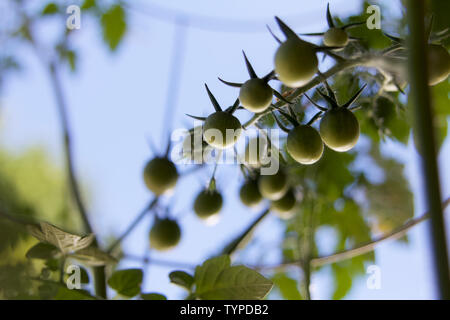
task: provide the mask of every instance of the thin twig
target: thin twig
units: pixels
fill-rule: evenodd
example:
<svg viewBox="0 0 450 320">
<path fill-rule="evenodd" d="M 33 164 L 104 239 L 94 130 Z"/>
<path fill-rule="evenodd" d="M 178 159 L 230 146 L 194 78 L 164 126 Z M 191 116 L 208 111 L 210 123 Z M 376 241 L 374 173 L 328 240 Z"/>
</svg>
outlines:
<svg viewBox="0 0 450 320">
<path fill-rule="evenodd" d="M 363 244 L 351 249 L 346 250 L 330 255 L 311 259 L 311 265 L 316 267 L 338 262 L 358 256 L 372 251 L 380 244 L 388 240 L 394 240 L 402 237 L 415 226 L 429 218 L 430 218 L 430 213 L 428 212 L 417 218 L 412 219 L 401 226 L 388 233 L 385 234 L 367 243 Z M 296 266 L 303 261 L 297 260 L 298 261 L 285 262 L 280 264 L 263 266 L 254 266 L 254 268 L 259 270 L 280 269 L 291 266 Z M 443 209 L 450 205 L 450 196 L 442 204 Z"/>
<path fill-rule="evenodd" d="M 130 254 L 126 254 L 122 257 L 125 259 L 142 262 L 145 263 L 152 263 L 150 264 L 166 267 L 170 267 L 183 269 L 187 269 L 191 270 L 195 269 L 196 265 L 184 262 L 173 261 L 169 260 L 161 259 L 157 259 L 150 257 L 141 257 L 134 255 Z"/>
<path fill-rule="evenodd" d="M 146 215 L 147 213 L 155 207 L 158 202 L 159 197 L 155 197 L 137 216 L 125 230 L 109 247 L 106 252 L 111 253 L 131 232 L 139 223 Z"/>
<path fill-rule="evenodd" d="M 270 210 L 270 208 L 266 208 L 266 209 L 262 211 L 260 215 L 239 235 L 233 240 L 223 249 L 222 254 L 226 254 L 231 255 L 247 240 L 249 236 L 254 230 L 259 223 L 269 214 Z"/>
</svg>

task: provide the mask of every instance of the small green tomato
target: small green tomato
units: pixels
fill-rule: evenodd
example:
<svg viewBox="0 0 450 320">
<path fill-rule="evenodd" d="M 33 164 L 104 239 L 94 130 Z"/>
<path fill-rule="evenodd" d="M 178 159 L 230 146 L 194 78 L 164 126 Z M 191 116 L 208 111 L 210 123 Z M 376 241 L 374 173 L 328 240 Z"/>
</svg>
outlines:
<svg viewBox="0 0 450 320">
<path fill-rule="evenodd" d="M 272 175 L 261 175 L 258 181 L 259 190 L 262 196 L 270 200 L 277 200 L 281 198 L 286 192 L 288 188 L 288 180 L 287 176 L 284 171 L 280 169 L 276 174 Z"/>
<path fill-rule="evenodd" d="M 349 39 L 348 35 L 346 31 L 339 28 L 332 27 L 325 32 L 323 39 L 323 41 L 326 46 L 333 47 L 343 47 L 347 45 L 349 40 Z"/>
<path fill-rule="evenodd" d="M 284 219 L 288 219 L 292 217 L 296 203 L 296 198 L 293 190 L 289 189 L 283 197 L 278 200 L 274 201 L 273 200 L 271 204 L 271 208 L 280 218 Z"/>
<path fill-rule="evenodd" d="M 242 131 L 242 127 L 238 119 L 229 113 L 222 111 L 217 111 L 208 116 L 205 121 L 203 127 L 203 135 L 206 142 L 213 147 L 219 149 L 224 149 L 232 146 L 236 143 L 239 138 Z"/>
<path fill-rule="evenodd" d="M 203 219 L 208 220 L 218 215 L 223 205 L 223 198 L 221 194 L 216 190 L 211 190 L 205 189 L 198 194 L 194 202 L 194 211 L 199 218 Z"/>
<path fill-rule="evenodd" d="M 293 159 L 302 164 L 313 164 L 321 158 L 324 148 L 322 140 L 319 133 L 314 128 L 309 125 L 299 125 L 289 132 L 287 139 L 287 150 Z"/>
<path fill-rule="evenodd" d="M 239 193 L 240 197 L 241 200 L 243 204 L 249 207 L 253 207 L 259 204 L 262 200 L 262 196 L 259 190 L 257 180 L 252 179 L 248 179 L 242 186 Z"/>
<path fill-rule="evenodd" d="M 326 112 L 321 121 L 320 126 L 320 134 L 325 144 L 331 149 L 340 152 L 344 152 L 349 150 L 354 147 L 358 140 L 360 132 L 359 124 L 357 119 L 351 111 L 342 107 L 332 109 Z"/>
<path fill-rule="evenodd" d="M 432 86 L 437 84 L 443 81 L 447 78 L 450 73 L 450 56 L 447 50 L 441 45 L 432 44 L 428 46 L 428 62 L 429 72 L 428 83 Z"/>
<path fill-rule="evenodd" d="M 170 249 L 176 246 L 179 242 L 181 238 L 181 231 L 179 226 L 177 222 L 168 218 L 161 219 L 157 217 L 150 231 L 150 236 L 149 234 L 150 242 L 150 246 L 155 249 L 161 251 L 165 251 Z"/>
<path fill-rule="evenodd" d="M 304 84 L 310 80 L 318 70 L 318 61 L 314 47 L 302 40 L 294 38 L 289 38 L 280 45 L 275 55 L 275 70 L 278 75 L 278 78 L 286 85 L 290 87 L 298 87 Z"/>
<path fill-rule="evenodd" d="M 247 144 L 245 150 L 244 159 L 246 164 L 254 168 L 258 168 L 262 165 L 267 164 L 269 159 L 268 152 L 267 140 L 261 137 L 251 138 Z"/>
<path fill-rule="evenodd" d="M 179 176 L 176 167 L 173 162 L 168 159 L 164 157 L 156 157 L 149 161 L 146 165 L 144 169 L 144 181 L 148 189 L 157 195 L 161 195 L 170 190 L 174 188 L 177 182 Z"/>
<path fill-rule="evenodd" d="M 252 112 L 258 113 L 263 111 L 267 109 L 270 105 L 272 101 L 273 89 L 262 79 L 257 78 L 253 78 L 248 80 L 241 86 L 239 94 L 239 99 L 242 105 L 248 110 Z"/>
</svg>

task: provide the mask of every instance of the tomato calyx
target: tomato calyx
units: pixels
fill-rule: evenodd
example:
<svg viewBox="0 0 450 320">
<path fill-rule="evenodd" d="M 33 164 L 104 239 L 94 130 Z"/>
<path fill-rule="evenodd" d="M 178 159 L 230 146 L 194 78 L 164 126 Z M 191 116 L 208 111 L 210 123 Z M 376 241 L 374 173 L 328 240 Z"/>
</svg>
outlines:
<svg viewBox="0 0 450 320">
<path fill-rule="evenodd" d="M 356 41 L 361 39 L 355 37 L 349 36 L 346 31 L 347 29 L 359 26 L 365 24 L 365 21 L 349 23 L 343 26 L 336 26 L 335 22 L 334 22 L 330 11 L 329 4 L 327 6 L 326 17 L 328 26 L 328 30 L 324 32 L 306 33 L 302 33 L 301 35 L 310 36 L 319 36 L 323 37 L 324 42 L 325 46 L 321 47 L 317 47 L 317 51 L 335 50 L 333 49 L 339 50 L 345 47 L 349 41 Z"/>
<path fill-rule="evenodd" d="M 275 71 L 271 71 L 263 77 L 259 78 L 244 51 L 242 51 L 247 69 L 250 79 L 243 83 L 232 82 L 226 81 L 218 77 L 219 81 L 229 86 L 240 88 L 240 96 L 241 104 L 250 111 L 255 112 L 262 112 L 270 106 L 271 102 L 270 96 L 274 95 L 275 97 L 284 102 L 290 104 L 292 103 L 285 98 L 276 90 L 269 86 L 268 82 L 272 80 L 276 79 Z M 259 101 L 262 94 L 264 96 L 263 101 Z"/>
</svg>

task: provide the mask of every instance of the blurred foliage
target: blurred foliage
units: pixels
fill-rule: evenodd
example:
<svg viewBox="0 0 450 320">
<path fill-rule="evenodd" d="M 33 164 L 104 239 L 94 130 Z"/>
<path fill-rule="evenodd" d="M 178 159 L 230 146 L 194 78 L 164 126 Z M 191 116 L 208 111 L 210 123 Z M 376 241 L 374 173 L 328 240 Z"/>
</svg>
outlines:
<svg viewBox="0 0 450 320">
<path fill-rule="evenodd" d="M 10 215 L 14 218 L 28 222 L 39 220 L 55 221 L 64 225 L 70 225 L 70 229 L 78 229 L 80 225 L 79 217 L 70 206 L 67 191 L 65 177 L 61 170 L 54 165 L 43 150 L 39 148 L 32 148 L 18 154 L 15 154 L 0 148 L 0 209 L 1 213 Z M 22 224 L 11 221 L 0 216 L 0 298 L 30 298 L 37 297 L 36 284 L 29 279 L 30 275 L 38 273 L 44 266 L 43 262 L 27 260 L 25 253 L 37 241 L 30 237 Z"/>
<path fill-rule="evenodd" d="M 281 150 L 290 168 L 289 178 L 303 196 L 302 205 L 294 219 L 286 220 L 282 251 L 283 261 L 288 262 L 329 254 L 321 251 L 314 241 L 316 230 L 325 226 L 334 229 L 336 237 L 333 252 L 345 250 L 370 240 L 374 232 L 387 232 L 405 223 L 414 213 L 412 194 L 403 173 L 404 166 L 400 161 L 380 152 L 380 146 L 387 140 L 403 147 L 410 142 L 411 124 L 406 96 L 400 93 L 381 90 L 383 75 L 358 69 L 335 75 L 330 82 L 340 102 L 347 101 L 363 83 L 369 84 L 358 102 L 361 109 L 355 112 L 360 122 L 361 132 L 368 145 L 345 153 L 339 153 L 326 148 L 322 159 L 314 165 L 298 166 L 285 150 Z M 31 149 L 18 155 L 0 149 L 0 210 L 26 221 L 45 220 L 77 230 L 81 224 L 70 203 L 63 172 L 54 166 L 41 149 Z M 36 242 L 28 236 L 22 225 L 0 217 L 0 298 L 93 299 L 87 290 L 67 290 L 57 281 L 61 261 L 53 255 L 53 247 Z M 285 299 L 299 300 L 306 297 L 300 289 L 300 281 L 289 271 L 272 274 L 269 281 L 251 269 L 240 266 L 231 266 L 229 256 L 221 256 L 207 261 L 196 269 L 195 276 L 179 271 L 171 273 L 170 280 L 191 293 L 195 282 L 197 295 L 204 298 L 233 297 L 264 297 L 273 280 L 277 294 Z M 100 37 L 110 52 L 120 48 L 128 29 L 128 17 L 122 1 L 86 0 L 81 2 L 81 12 L 97 23 Z M 40 43 L 39 35 L 31 33 L 35 25 L 48 23 L 52 19 L 66 19 L 65 7 L 58 1 L 45 2 L 42 6 L 30 8 L 24 1 L 15 1 L 15 6 L 19 13 L 8 31 L 10 42 L 21 41 L 27 44 Z M 329 271 L 333 278 L 334 285 L 331 299 L 342 299 L 349 293 L 355 280 L 365 274 L 365 266 L 374 262 L 376 254 L 372 252 L 324 267 L 315 267 L 313 272 L 322 269 Z M 160 293 L 141 293 L 142 271 L 138 269 L 128 269 L 114 272 L 107 283 L 120 295 L 151 300 L 166 299 Z M 388 47 L 392 42 L 379 30 L 369 30 L 364 27 L 350 28 L 350 35 L 362 39 L 347 46 L 342 53 L 348 55 Z M 440 146 L 447 135 L 449 114 L 448 99 L 450 84 L 446 81 L 432 88 L 438 137 Z M 46 47 L 61 64 L 67 64 L 72 71 L 76 71 L 79 52 L 70 41 L 72 31 L 65 30 Z M 428 0 L 434 19 L 433 29 L 439 31 L 449 27 L 450 1 Z M 23 67 L 19 56 L 6 51 L 0 54 L 0 85 L 9 74 Z M 387 7 L 381 7 L 383 22 L 390 21 L 388 32 L 403 37 L 406 32 L 405 20 L 394 17 Z M 308 101 L 301 97 L 293 107 L 299 120 L 304 121 L 312 116 Z M 242 276 L 251 284 L 265 289 L 249 296 L 245 288 L 231 290 L 229 286 L 238 283 L 238 276 Z M 367 20 L 366 8 L 370 4 L 364 1 L 359 14 L 342 19 L 335 17 L 337 25 Z M 259 121 L 262 126 L 270 128 L 276 126 L 273 115 L 268 114 Z M 374 182 L 368 175 L 375 167 L 382 177 Z M 315 90 L 309 94 L 316 102 L 325 104 Z M 89 273 L 83 270 L 83 282 L 89 282 Z M 363 158 L 367 166 L 363 167 L 354 165 Z M 31 281 L 29 276 L 38 277 L 40 281 Z M 86 260 L 92 253 L 84 252 Z M 96 252 L 94 256 L 102 256 L 103 252 Z M 448 46 L 450 38 L 443 42 Z M 286 119 L 279 117 L 287 125 Z"/>
</svg>

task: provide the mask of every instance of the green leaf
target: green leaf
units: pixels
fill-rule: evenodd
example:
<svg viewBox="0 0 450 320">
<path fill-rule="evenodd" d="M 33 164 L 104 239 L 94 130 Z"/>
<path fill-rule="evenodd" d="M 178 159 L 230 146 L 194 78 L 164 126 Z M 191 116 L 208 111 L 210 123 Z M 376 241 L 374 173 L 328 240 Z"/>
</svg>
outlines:
<svg viewBox="0 0 450 320">
<path fill-rule="evenodd" d="M 166 296 L 163 295 L 158 293 L 141 293 L 141 298 L 144 300 L 167 300 Z"/>
<path fill-rule="evenodd" d="M 89 266 L 95 267 L 96 266 L 102 266 L 108 264 L 115 263 L 118 261 L 114 257 L 107 253 L 95 247 L 92 246 L 87 248 L 82 249 L 69 256 Z"/>
<path fill-rule="evenodd" d="M 30 259 L 39 259 L 48 260 L 54 258 L 58 253 L 58 248 L 50 244 L 39 242 L 28 250 L 26 254 L 26 257 Z"/>
<path fill-rule="evenodd" d="M 104 40 L 109 47 L 112 52 L 117 48 L 119 44 L 126 32 L 126 18 L 124 9 L 119 5 L 113 5 L 102 15 L 101 19 L 101 23 L 103 34 Z"/>
<path fill-rule="evenodd" d="M 93 234 L 86 236 L 79 236 L 65 231 L 49 223 L 45 222 L 41 222 L 40 227 L 32 225 L 28 225 L 27 228 L 30 234 L 39 240 L 53 245 L 57 247 L 64 254 L 65 254 L 83 249 L 89 246 L 93 242 L 94 238 Z"/>
<path fill-rule="evenodd" d="M 85 0 L 82 5 L 81 8 L 83 10 L 87 10 L 92 9 L 96 7 L 96 0 Z"/>
<path fill-rule="evenodd" d="M 67 287 L 60 286 L 56 294 L 53 298 L 55 300 L 95 300 L 96 298 L 91 296 L 88 291 L 84 290 L 72 289 L 65 288 Z"/>
<path fill-rule="evenodd" d="M 130 298 L 135 296 L 139 294 L 141 285 L 143 278 L 143 273 L 141 269 L 127 269 L 123 270 L 115 271 L 108 281 L 108 285 L 118 293 L 122 295 Z"/>
<path fill-rule="evenodd" d="M 255 271 L 244 266 L 231 266 L 231 261 L 229 255 L 225 255 L 206 260 L 202 265 L 197 267 L 194 276 L 196 287 L 195 296 L 202 299 L 213 300 L 228 300 L 245 299 L 249 300 L 262 299 L 268 294 L 272 287 L 273 283 Z"/>
<path fill-rule="evenodd" d="M 341 267 L 337 264 L 333 264 L 332 267 L 333 272 L 335 276 L 334 278 L 335 280 L 335 288 L 332 299 L 337 300 L 344 298 L 343 297 L 350 291 L 352 284 L 352 278 L 349 272 L 346 268 Z"/>
<path fill-rule="evenodd" d="M 174 271 L 169 274 L 170 281 L 175 284 L 180 286 L 188 290 L 190 292 L 194 283 L 194 277 L 187 273 L 183 271 Z"/>
<path fill-rule="evenodd" d="M 276 288 L 278 289 L 282 297 L 287 300 L 301 300 L 303 299 L 300 293 L 298 288 L 298 284 L 296 280 L 292 278 L 290 278 L 287 274 L 283 273 L 276 273 L 272 278 Z"/>
<path fill-rule="evenodd" d="M 58 13 L 59 9 L 56 3 L 51 2 L 47 4 L 42 11 L 41 15 L 52 15 Z"/>
</svg>

